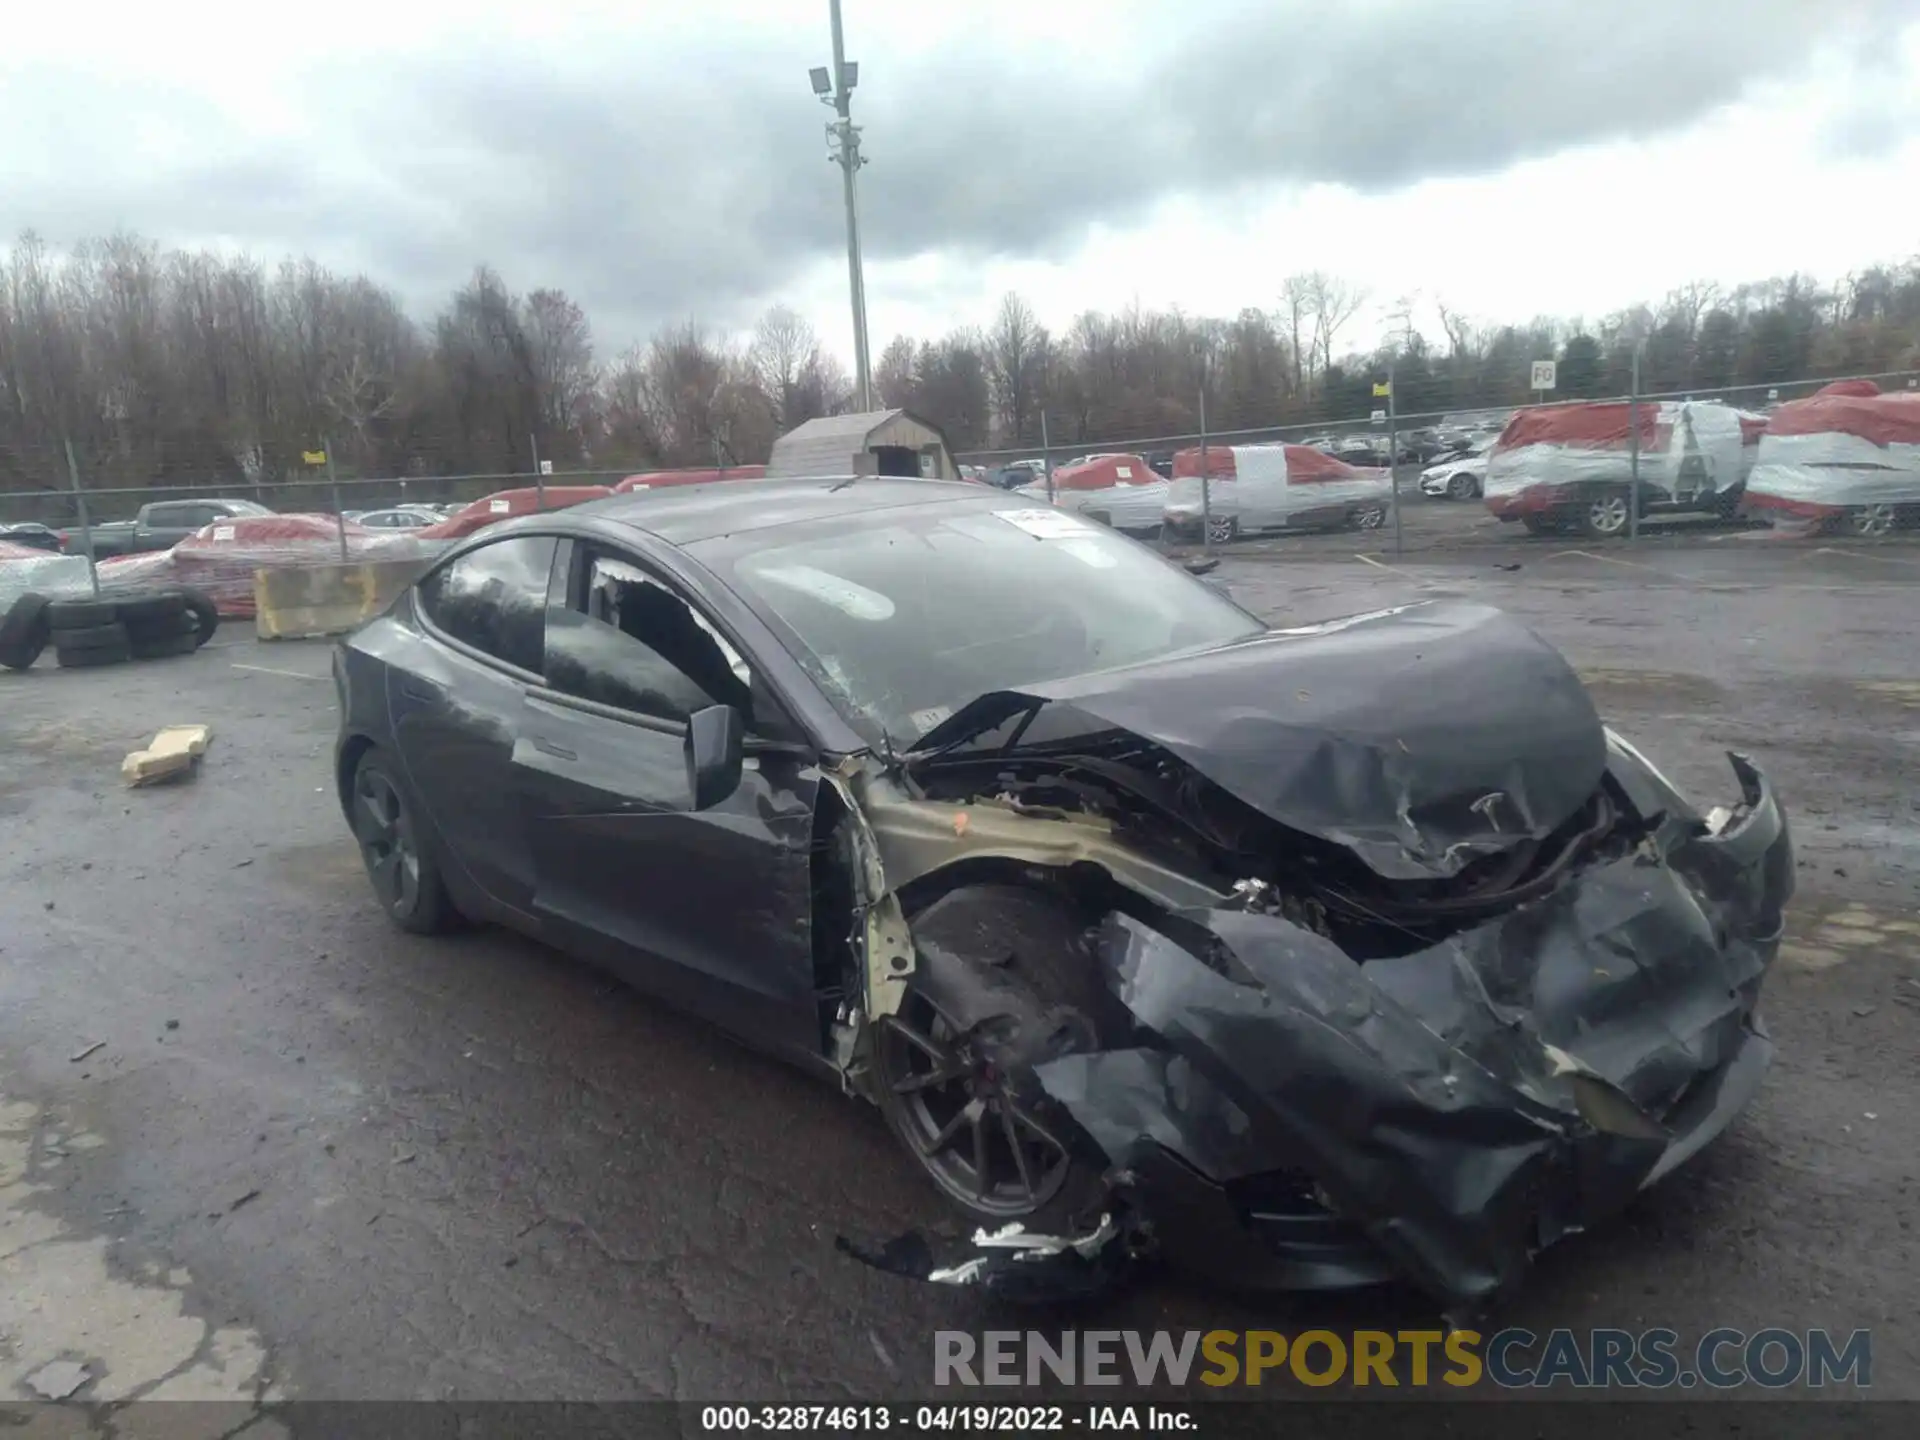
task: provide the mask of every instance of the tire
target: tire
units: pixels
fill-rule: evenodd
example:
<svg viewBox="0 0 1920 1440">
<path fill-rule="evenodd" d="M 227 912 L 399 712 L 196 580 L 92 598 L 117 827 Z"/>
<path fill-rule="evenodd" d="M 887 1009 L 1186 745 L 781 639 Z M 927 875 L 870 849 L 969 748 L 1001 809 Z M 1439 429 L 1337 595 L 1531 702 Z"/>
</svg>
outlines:
<svg viewBox="0 0 1920 1440">
<path fill-rule="evenodd" d="M 1876 538 L 1890 534 L 1897 524 L 1897 513 L 1894 506 L 1887 503 L 1853 507 L 1845 513 L 1844 525 L 1849 534 L 1865 538 Z"/>
<path fill-rule="evenodd" d="M 123 622 L 130 638 L 135 645 L 149 642 L 172 639 L 182 635 L 192 636 L 197 647 L 199 642 L 198 627 L 196 618 L 184 611 L 156 620 L 137 622 L 129 620 Z"/>
<path fill-rule="evenodd" d="M 1580 524 L 1584 533 L 1595 538 L 1614 538 L 1626 532 L 1629 526 L 1631 502 L 1623 492 L 1609 491 L 1584 502 L 1580 512 Z"/>
<path fill-rule="evenodd" d="M 160 659 L 192 654 L 201 646 L 196 630 L 187 629 L 168 636 L 149 638 L 136 637 L 131 640 L 130 649 L 132 658 L 138 660 Z"/>
<path fill-rule="evenodd" d="M 1475 498 L 1476 488 L 1474 477 L 1466 473 L 1457 473 L 1448 480 L 1447 496 L 1450 500 L 1461 501 Z"/>
<path fill-rule="evenodd" d="M 1215 544 L 1229 543 L 1238 538 L 1240 531 L 1239 523 L 1236 517 L 1228 516 L 1215 516 L 1204 522 L 1204 533 L 1209 542 Z"/>
<path fill-rule="evenodd" d="M 877 1104 L 912 1158 L 952 1206 L 975 1221 L 996 1226 L 1017 1220 L 1048 1233 L 1085 1231 L 1097 1222 L 1105 1191 L 1102 1166 L 1089 1157 L 1068 1114 L 1042 1090 L 1033 1067 L 1061 1055 L 1123 1043 L 1130 1027 L 1124 1010 L 1103 986 L 1091 947 L 1090 920 L 1063 899 L 1045 891 L 1006 883 L 958 888 L 924 906 L 911 920 L 918 965 L 898 1014 L 881 1019 L 874 1045 Z"/>
<path fill-rule="evenodd" d="M 72 650 L 56 648 L 56 663 L 62 668 L 84 668 L 123 663 L 131 658 L 129 648 L 124 643 L 119 646 Z"/>
<path fill-rule="evenodd" d="M 84 628 L 56 629 L 52 632 L 52 639 L 57 649 L 63 652 L 80 652 L 92 650 L 118 649 L 125 650 L 130 642 L 126 628 L 117 622 Z"/>
<path fill-rule="evenodd" d="M 195 619 L 200 645 L 205 644 L 212 639 L 217 630 L 220 618 L 213 598 L 203 592 L 192 588 L 184 588 L 180 592 L 187 611 Z"/>
<path fill-rule="evenodd" d="M 45 597 L 30 593 L 18 597 L 0 620 L 0 667 L 18 670 L 28 670 L 39 658 L 49 641 L 50 627 L 47 612 L 50 604 Z"/>
<path fill-rule="evenodd" d="M 449 897 L 436 859 L 421 839 L 413 794 L 383 750 L 372 748 L 364 753 L 356 766 L 349 792 L 353 832 L 377 898 L 390 921 L 404 931 L 425 935 L 442 934 L 456 927 L 457 913 Z"/>
<path fill-rule="evenodd" d="M 1379 529 L 1383 526 L 1387 517 L 1386 507 L 1378 503 L 1369 503 L 1356 507 L 1349 517 L 1349 524 L 1352 529 L 1360 531 L 1370 531 Z"/>
<path fill-rule="evenodd" d="M 117 604 L 108 600 L 54 600 L 48 606 L 48 617 L 53 631 L 65 631 L 95 629 L 115 624 L 118 616 Z"/>
<path fill-rule="evenodd" d="M 172 621 L 186 613 L 186 600 L 179 591 L 135 592 L 115 599 L 119 620 L 131 630 L 141 629 L 157 629 L 163 622 Z"/>
</svg>

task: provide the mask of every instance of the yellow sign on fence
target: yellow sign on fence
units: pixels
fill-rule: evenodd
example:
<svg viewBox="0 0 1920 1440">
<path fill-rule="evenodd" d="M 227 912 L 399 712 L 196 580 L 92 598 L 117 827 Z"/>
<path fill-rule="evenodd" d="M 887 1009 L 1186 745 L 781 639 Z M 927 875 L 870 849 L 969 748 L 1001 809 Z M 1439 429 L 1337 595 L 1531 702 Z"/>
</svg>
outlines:
<svg viewBox="0 0 1920 1440">
<path fill-rule="evenodd" d="M 302 458 L 304 463 L 311 466 L 320 466 L 326 464 L 327 458 L 325 451 L 304 451 Z"/>
<path fill-rule="evenodd" d="M 1374 382 L 1371 393 L 1376 397 L 1388 397 L 1391 393 L 1391 382 Z"/>
</svg>

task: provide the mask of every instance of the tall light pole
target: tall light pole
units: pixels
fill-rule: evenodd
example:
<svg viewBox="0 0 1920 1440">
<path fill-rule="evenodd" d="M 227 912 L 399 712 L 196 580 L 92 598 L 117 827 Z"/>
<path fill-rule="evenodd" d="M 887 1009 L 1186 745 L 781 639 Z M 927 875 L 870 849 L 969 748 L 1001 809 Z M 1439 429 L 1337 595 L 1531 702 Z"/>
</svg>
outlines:
<svg viewBox="0 0 1920 1440">
<path fill-rule="evenodd" d="M 828 125 L 829 159 L 839 164 L 843 171 L 850 291 L 853 320 L 857 396 L 862 412 L 873 409 L 863 272 L 856 201 L 856 170 L 865 162 L 860 153 L 860 130 L 850 119 L 850 95 L 858 80 L 858 64 L 845 59 L 840 0 L 830 0 L 833 68 L 815 67 L 809 73 L 815 95 L 835 110 L 837 119 Z"/>
</svg>

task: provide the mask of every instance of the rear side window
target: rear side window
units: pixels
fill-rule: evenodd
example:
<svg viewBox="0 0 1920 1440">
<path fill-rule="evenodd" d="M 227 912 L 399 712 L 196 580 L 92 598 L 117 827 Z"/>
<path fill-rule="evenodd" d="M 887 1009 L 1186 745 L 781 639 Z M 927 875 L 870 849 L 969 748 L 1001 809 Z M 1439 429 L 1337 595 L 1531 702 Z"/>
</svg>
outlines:
<svg viewBox="0 0 1920 1440">
<path fill-rule="evenodd" d="M 536 675 L 543 671 L 546 597 L 557 540 L 549 535 L 503 539 L 473 550 L 426 576 L 417 587 L 417 600 L 429 621 L 449 636 L 488 655 Z"/>
</svg>

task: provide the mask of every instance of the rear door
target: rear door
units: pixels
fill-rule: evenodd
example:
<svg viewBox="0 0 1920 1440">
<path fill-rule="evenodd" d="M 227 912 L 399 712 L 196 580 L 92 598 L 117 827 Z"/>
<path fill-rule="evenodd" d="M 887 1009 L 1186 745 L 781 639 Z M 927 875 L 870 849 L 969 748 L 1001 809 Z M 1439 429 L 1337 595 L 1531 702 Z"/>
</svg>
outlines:
<svg viewBox="0 0 1920 1440">
<path fill-rule="evenodd" d="M 532 850 L 535 912 L 547 934 L 617 970 L 634 982 L 767 1048 L 817 1056 L 820 1026 L 812 942 L 811 839 L 820 775 L 810 756 L 715 622 L 636 556 L 579 543 L 567 595 L 547 613 L 545 685 L 529 693 L 513 765 Z M 712 704 L 731 704 L 745 716 L 749 751 L 738 790 L 707 811 L 692 811 L 684 746 L 689 715 Z"/>
<path fill-rule="evenodd" d="M 529 688 L 542 684 L 545 611 L 558 542 L 553 536 L 515 536 L 483 545 L 428 573 L 415 588 L 414 603 L 426 641 L 388 672 L 388 703 L 401 759 L 418 800 L 450 854 L 488 899 L 523 915 L 530 915 L 534 867 L 513 785 L 512 762 Z"/>
</svg>

